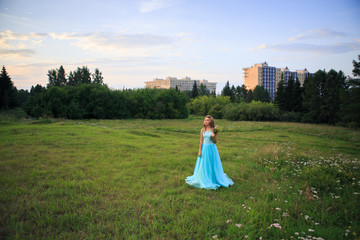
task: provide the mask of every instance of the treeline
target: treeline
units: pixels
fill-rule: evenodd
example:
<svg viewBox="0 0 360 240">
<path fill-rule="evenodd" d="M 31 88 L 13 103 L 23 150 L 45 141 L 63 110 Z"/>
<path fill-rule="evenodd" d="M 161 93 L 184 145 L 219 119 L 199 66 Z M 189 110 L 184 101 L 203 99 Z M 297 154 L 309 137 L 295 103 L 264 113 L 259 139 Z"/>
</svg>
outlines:
<svg viewBox="0 0 360 240">
<path fill-rule="evenodd" d="M 356 78 L 346 77 L 342 71 L 338 72 L 332 69 L 328 72 L 324 70 L 320 70 L 306 78 L 302 88 L 297 80 L 295 83 L 291 77 L 286 84 L 282 79 L 278 84 L 276 93 L 275 102 L 280 110 L 280 120 L 287 121 L 291 121 L 315 123 L 323 123 L 343 125 L 347 125 L 360 127 L 360 78 Z M 354 60 L 352 65 L 354 66 L 353 73 L 354 77 L 360 77 L 360 64 Z M 360 59 L 360 55 L 357 57 Z"/>
<path fill-rule="evenodd" d="M 49 117 L 75 119 L 88 119 L 92 118 L 101 119 L 125 119 L 130 118 L 165 119 L 187 118 L 189 114 L 188 101 L 186 94 L 174 89 L 135 89 L 113 90 L 103 83 L 102 74 L 97 68 L 92 75 L 87 67 L 78 68 L 67 76 L 64 69 L 61 65 L 59 69 L 53 69 L 48 71 L 48 83 L 46 87 L 40 85 L 32 86 L 30 92 L 22 90 L 18 91 L 14 86 L 4 66 L 0 76 L 1 109 L 7 109 L 21 106 L 28 115 L 35 118 L 44 117 Z"/>
<path fill-rule="evenodd" d="M 43 116 L 48 116 L 57 118 L 78 119 L 122 119 L 135 118 L 158 119 L 165 119 L 187 118 L 189 114 L 186 96 L 180 92 L 173 89 L 168 90 L 154 89 L 118 90 L 111 90 L 106 86 L 98 84 L 81 84 L 76 86 L 52 87 L 46 88 L 39 85 L 31 88 L 28 102 L 24 107 L 27 114 L 36 118 Z"/>
</svg>

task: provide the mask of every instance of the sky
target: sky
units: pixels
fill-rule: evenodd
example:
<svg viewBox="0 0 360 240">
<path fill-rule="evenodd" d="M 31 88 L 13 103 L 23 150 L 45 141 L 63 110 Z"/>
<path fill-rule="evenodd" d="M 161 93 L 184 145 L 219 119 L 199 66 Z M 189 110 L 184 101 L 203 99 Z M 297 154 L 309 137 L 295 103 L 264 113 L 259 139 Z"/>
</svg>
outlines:
<svg viewBox="0 0 360 240">
<path fill-rule="evenodd" d="M 37 84 L 44 86 L 48 83 L 47 70 L 64 67 L 67 74 L 78 67 L 87 66 L 92 73 L 97 67 L 102 73 L 105 82 L 111 89 L 136 88 L 144 88 L 147 81 L 168 76 L 182 78 L 187 76 L 197 80 L 205 79 L 211 82 L 217 82 L 217 93 L 221 92 L 227 81 L 232 85 L 238 86 L 244 83 L 244 68 L 266 61 L 271 66 L 282 68 L 288 67 L 292 71 L 306 69 L 311 72 L 334 69 L 343 71 L 346 76 L 352 76 L 352 60 L 357 60 L 360 53 L 360 0 L 354 0 L 293 0 L 289 1 L 241 0 L 106 0 L 64 0 L 60 1 L 44 0 L 0 0 L 0 64 L 6 67 L 7 72 L 18 89 L 29 89 Z"/>
</svg>

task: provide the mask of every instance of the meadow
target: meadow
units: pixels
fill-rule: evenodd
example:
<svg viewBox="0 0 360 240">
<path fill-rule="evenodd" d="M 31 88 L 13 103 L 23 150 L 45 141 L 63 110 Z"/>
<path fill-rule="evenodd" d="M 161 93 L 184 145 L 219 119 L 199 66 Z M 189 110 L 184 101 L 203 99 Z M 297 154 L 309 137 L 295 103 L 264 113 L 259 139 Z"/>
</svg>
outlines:
<svg viewBox="0 0 360 240">
<path fill-rule="evenodd" d="M 189 187 L 183 179 L 193 174 L 199 143 L 199 135 L 202 125 L 203 117 L 194 116 L 181 120 L 91 120 L 35 119 L 13 118 L 2 114 L 0 118 L 0 165 L 1 203 L 0 231 L 1 239 L 360 239 L 360 131 L 334 126 L 276 122 L 254 122 L 215 120 L 221 131 L 217 144 L 225 172 L 234 182 L 234 186 L 212 190 L 202 190 Z"/>
</svg>

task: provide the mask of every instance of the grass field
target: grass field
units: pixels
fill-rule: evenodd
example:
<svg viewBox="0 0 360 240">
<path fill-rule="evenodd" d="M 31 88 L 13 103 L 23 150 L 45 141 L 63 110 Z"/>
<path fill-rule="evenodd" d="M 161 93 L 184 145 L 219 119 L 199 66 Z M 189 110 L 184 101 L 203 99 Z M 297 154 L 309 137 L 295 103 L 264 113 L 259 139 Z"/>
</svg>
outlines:
<svg viewBox="0 0 360 240">
<path fill-rule="evenodd" d="M 203 118 L 194 116 L 184 120 L 47 120 L 11 119 L 4 115 L 0 120 L 0 166 L 1 200 L 0 234 L 2 239 L 293 239 L 360 239 L 360 131 L 331 126 L 272 122 L 231 122 L 224 120 L 215 121 L 221 130 L 217 144 L 225 172 L 234 182 L 233 186 L 216 190 L 200 190 L 189 187 L 183 180 L 193 173 L 198 149 L 200 131 Z"/>
</svg>

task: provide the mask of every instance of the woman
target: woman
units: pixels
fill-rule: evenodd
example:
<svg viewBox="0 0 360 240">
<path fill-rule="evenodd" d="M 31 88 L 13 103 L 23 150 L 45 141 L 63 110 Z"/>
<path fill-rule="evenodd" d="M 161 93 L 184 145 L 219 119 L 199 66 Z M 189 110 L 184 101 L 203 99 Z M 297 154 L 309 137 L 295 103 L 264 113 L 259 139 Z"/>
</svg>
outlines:
<svg viewBox="0 0 360 240">
<path fill-rule="evenodd" d="M 197 188 L 212 189 L 216 189 L 221 186 L 226 187 L 233 185 L 233 181 L 224 173 L 220 157 L 217 148 L 215 144 L 217 141 L 217 133 L 214 133 L 214 129 L 215 125 L 213 116 L 207 115 L 204 120 L 203 127 L 200 133 L 200 138 L 199 151 L 193 175 L 189 176 L 185 179 L 186 183 L 192 186 Z"/>
</svg>

